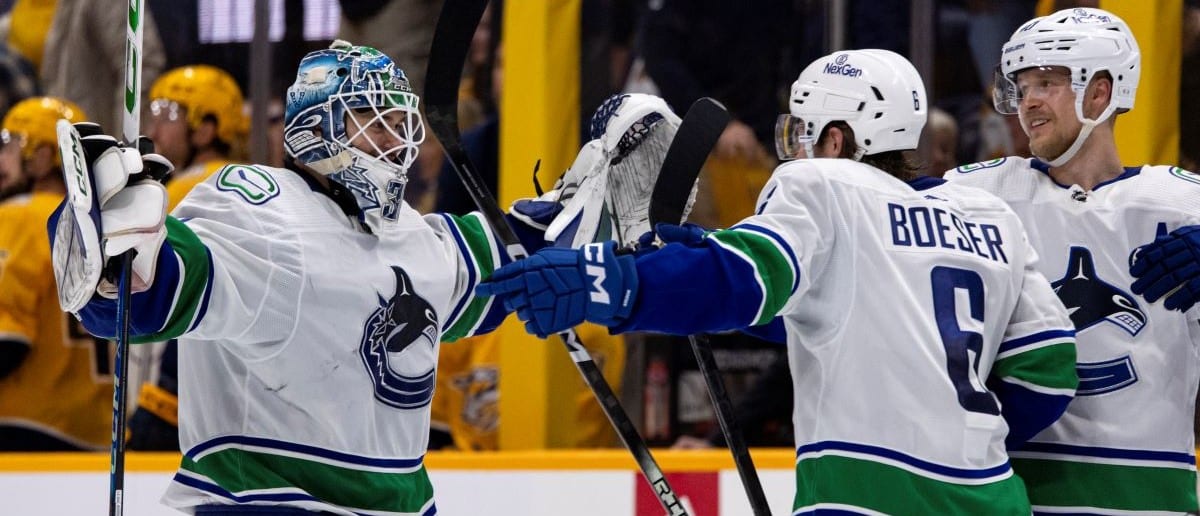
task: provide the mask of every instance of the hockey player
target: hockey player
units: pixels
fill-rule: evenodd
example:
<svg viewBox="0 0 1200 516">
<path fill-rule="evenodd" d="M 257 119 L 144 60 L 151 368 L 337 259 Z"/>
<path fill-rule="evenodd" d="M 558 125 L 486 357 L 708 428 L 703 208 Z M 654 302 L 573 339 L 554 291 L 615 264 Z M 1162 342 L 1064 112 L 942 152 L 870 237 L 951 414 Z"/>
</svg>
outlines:
<svg viewBox="0 0 1200 516">
<path fill-rule="evenodd" d="M 590 244 L 579 250 L 545 248 L 530 258 L 498 269 L 477 291 L 495 295 L 523 319 L 532 333 L 547 334 L 585 319 L 609 326 L 614 332 L 653 331 L 679 334 L 747 328 L 781 318 L 786 334 L 795 393 L 794 418 L 797 445 L 795 514 L 827 510 L 897 514 L 1030 514 L 1023 482 L 1010 469 L 1004 442 L 1025 440 L 1059 416 L 1075 390 L 1073 333 L 1067 314 L 1040 273 L 1020 221 L 999 199 L 983 191 L 917 175 L 901 151 L 914 149 L 927 116 L 924 86 L 914 67 L 898 54 L 879 50 L 836 52 L 809 65 L 792 86 L 790 111 L 776 127 L 781 158 L 848 157 L 852 159 L 801 159 L 780 165 L 762 192 L 756 214 L 727 229 L 637 255 L 616 253 L 612 244 Z M 681 232 L 679 227 L 660 226 L 662 235 Z"/>
<path fill-rule="evenodd" d="M 135 249 L 131 313 L 133 342 L 179 339 L 179 420 L 182 463 L 163 500 L 170 506 L 196 513 L 319 511 L 338 514 L 435 514 L 431 485 L 423 464 L 439 343 L 492 330 L 506 314 L 500 304 L 474 294 L 474 287 L 508 259 L 480 214 L 420 216 L 403 201 L 404 183 L 425 133 L 417 101 L 402 71 L 377 50 L 336 41 L 330 48 L 305 55 L 287 95 L 286 123 L 287 169 L 232 164 L 195 187 L 170 217 L 161 185 L 128 174 L 166 163 L 160 155 L 141 156 L 101 135 L 84 137 L 82 145 L 100 204 L 104 238 L 87 228 L 91 213 L 69 192 L 68 203 L 50 224 L 60 278 L 59 293 L 65 308 L 79 315 L 89 332 L 114 335 L 115 289 L 110 279 L 88 280 L 101 275 L 78 249 L 102 249 L 107 258 Z M 542 246 L 542 227 L 566 225 L 527 213 L 515 227 L 529 248 Z M 543 199 L 540 215 L 557 213 L 560 203 Z M 575 226 L 570 235 L 590 240 L 585 226 Z"/>
<path fill-rule="evenodd" d="M 49 252 L 41 228 L 65 193 L 54 128 L 57 120 L 84 121 L 84 113 L 73 103 L 52 97 L 33 97 L 15 104 L 3 120 L 3 139 L 21 155 L 18 170 L 32 186 L 32 191 L 0 202 L 0 451 L 102 450 L 109 443 L 113 389 L 109 341 L 86 334 L 72 317 L 63 313 L 57 302 Z"/>
<path fill-rule="evenodd" d="M 175 170 L 166 185 L 169 211 L 173 210 L 194 186 L 233 161 L 244 146 L 246 122 L 243 112 L 243 97 L 234 79 L 221 69 L 207 65 L 193 65 L 172 69 L 158 78 L 150 90 L 150 115 L 147 133 L 154 142 L 156 150 L 171 162 Z M 131 349 L 131 381 L 140 386 L 137 392 L 136 407 L 129 424 L 129 449 L 178 451 L 177 408 L 177 341 L 137 346 Z"/>
<path fill-rule="evenodd" d="M 951 182 L 984 188 L 1005 199 L 1026 225 L 1034 248 L 1042 259 L 1038 265 L 1068 310 L 1079 338 L 1078 371 L 1081 383 L 1076 397 L 1060 420 L 1012 454 L 1014 469 L 1024 478 L 1036 511 L 1109 514 L 1197 512 L 1193 419 L 1200 369 L 1196 353 L 1200 338 L 1193 304 L 1200 295 L 1196 274 L 1200 252 L 1200 176 L 1172 166 L 1122 167 L 1113 132 L 1117 115 L 1132 108 L 1141 70 L 1139 47 L 1127 24 L 1110 12 L 1083 8 L 1060 11 L 1024 24 L 1003 47 L 996 87 L 995 109 L 1004 114 L 1017 114 L 1036 158 L 1005 158 L 964 166 L 945 174 Z M 1183 287 L 1160 303 L 1156 301 L 1176 287 Z"/>
<path fill-rule="evenodd" d="M 241 157 L 247 134 L 247 120 L 243 113 L 243 96 L 234 79 L 225 71 L 209 65 L 192 65 L 174 69 L 163 74 L 150 89 L 150 123 L 146 134 L 154 141 L 156 150 L 170 161 L 176 168 L 168 184 L 169 206 L 173 209 L 196 184 L 204 180 L 222 167 Z"/>
</svg>

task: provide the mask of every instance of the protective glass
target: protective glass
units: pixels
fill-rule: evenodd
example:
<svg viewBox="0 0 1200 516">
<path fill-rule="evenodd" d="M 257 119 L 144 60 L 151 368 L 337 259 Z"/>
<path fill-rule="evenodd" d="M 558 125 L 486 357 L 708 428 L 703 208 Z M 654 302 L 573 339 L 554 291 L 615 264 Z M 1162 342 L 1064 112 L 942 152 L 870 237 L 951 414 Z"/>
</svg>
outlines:
<svg viewBox="0 0 1200 516">
<path fill-rule="evenodd" d="M 789 114 L 780 114 L 777 119 L 775 127 L 775 143 L 777 154 L 780 160 L 806 159 L 815 140 L 812 129 L 803 119 L 795 117 Z"/>
</svg>

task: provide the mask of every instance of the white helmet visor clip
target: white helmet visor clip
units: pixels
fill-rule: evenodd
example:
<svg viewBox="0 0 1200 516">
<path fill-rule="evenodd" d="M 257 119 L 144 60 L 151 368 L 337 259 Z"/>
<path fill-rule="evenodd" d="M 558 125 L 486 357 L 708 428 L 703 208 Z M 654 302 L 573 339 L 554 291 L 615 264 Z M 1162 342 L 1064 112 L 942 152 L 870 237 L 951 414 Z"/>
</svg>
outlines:
<svg viewBox="0 0 1200 516">
<path fill-rule="evenodd" d="M 779 159 L 785 161 L 813 157 L 813 147 L 816 137 L 814 133 L 814 124 L 787 113 L 778 115 L 775 127 L 775 146 Z"/>
</svg>

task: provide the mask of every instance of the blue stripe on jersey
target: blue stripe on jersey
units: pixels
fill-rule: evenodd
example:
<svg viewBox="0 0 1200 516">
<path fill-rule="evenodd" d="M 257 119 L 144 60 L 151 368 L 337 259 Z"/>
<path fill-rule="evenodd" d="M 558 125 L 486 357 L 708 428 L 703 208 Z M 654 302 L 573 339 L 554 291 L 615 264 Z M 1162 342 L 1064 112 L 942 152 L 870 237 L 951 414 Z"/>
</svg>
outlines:
<svg viewBox="0 0 1200 516">
<path fill-rule="evenodd" d="M 207 311 L 209 305 L 210 297 L 212 290 L 212 280 L 215 273 L 211 252 L 206 246 L 205 251 L 208 257 L 208 273 L 204 293 L 201 302 L 194 320 L 192 324 L 188 329 L 189 332 L 195 329 L 203 319 Z"/>
<path fill-rule="evenodd" d="M 174 249 L 169 242 L 165 241 L 159 251 L 154 281 L 147 291 L 132 294 L 130 306 L 130 336 L 149 335 L 160 331 L 166 323 L 174 304 L 176 291 L 182 283 L 179 266 Z M 94 335 L 107 338 L 115 338 L 117 321 L 116 314 L 116 300 L 95 295 L 79 312 L 80 319 L 86 329 Z"/>
<path fill-rule="evenodd" d="M 1002 415 L 1009 428 L 1005 443 L 1010 450 L 1018 449 L 1029 440 L 1059 419 L 1066 410 L 1073 396 L 1050 394 L 1033 391 L 1023 386 L 993 378 L 986 384 L 1000 402 Z"/>
<path fill-rule="evenodd" d="M 473 293 L 477 283 L 478 274 L 471 256 L 470 251 L 454 220 L 448 214 L 440 214 L 449 229 L 462 256 L 467 269 L 467 295 L 461 296 L 452 310 L 443 327 L 442 331 L 449 329 L 461 314 L 462 311 L 474 297 L 471 293 Z"/>
<path fill-rule="evenodd" d="M 784 239 L 774 231 L 765 227 L 754 224 L 743 223 L 737 225 L 729 229 L 743 229 L 761 233 L 775 241 L 786 253 L 792 266 L 793 273 L 793 281 L 790 292 L 794 293 L 798 287 L 801 274 L 799 262 L 790 246 L 786 243 Z"/>
<path fill-rule="evenodd" d="M 1197 463 L 1193 454 L 1164 451 L 1130 450 L 1125 449 L 1085 446 L 1051 443 L 1030 442 L 1021 448 L 1021 452 L 1035 452 L 1074 455 L 1100 458 L 1123 459 L 1150 461 L 1175 462 L 1193 466 Z"/>
<path fill-rule="evenodd" d="M 201 491 L 207 492 L 240 503 L 246 503 L 256 501 L 288 502 L 307 501 L 326 503 L 306 493 L 291 492 L 287 493 L 271 493 L 240 495 L 236 495 L 216 484 L 177 473 L 174 477 L 173 481 Z"/>
<path fill-rule="evenodd" d="M 197 456 L 213 448 L 228 445 L 240 445 L 274 449 L 300 453 L 316 457 L 343 462 L 356 465 L 380 468 L 405 469 L 416 467 L 422 464 L 423 456 L 415 459 L 383 459 L 359 456 L 291 442 L 272 439 L 236 435 L 219 437 L 203 442 L 186 451 L 185 455 L 195 461 Z"/>
<path fill-rule="evenodd" d="M 610 329 L 614 333 L 633 331 L 654 331 L 677 335 L 688 335 L 702 332 L 741 329 L 754 323 L 765 294 L 760 288 L 753 264 L 707 238 L 693 246 L 671 243 L 658 250 L 638 257 L 636 261 L 639 283 L 636 302 L 638 307 L 625 322 Z"/>
<path fill-rule="evenodd" d="M 183 485 L 240 503 L 246 503 L 256 501 L 289 502 L 307 501 L 325 503 L 329 503 L 304 493 L 274 493 L 243 495 L 236 495 L 218 485 L 198 479 L 182 475 L 177 473 L 172 480 Z M 436 504 L 432 504 L 421 516 L 432 516 L 437 515 Z M 265 510 L 263 512 L 269 511 L 271 506 L 259 506 L 251 506 Z M 254 510 L 252 507 L 241 508 L 250 511 Z M 226 511 L 235 509 L 226 506 Z M 354 512 L 354 514 L 365 515 L 365 513 Z M 311 512 L 298 509 L 298 512 Z"/>
<path fill-rule="evenodd" d="M 823 508 L 809 510 L 797 511 L 792 514 L 795 516 L 807 515 L 822 516 L 859 516 L 864 513 L 847 510 Z"/>
<path fill-rule="evenodd" d="M 966 469 L 951 467 L 930 462 L 911 456 L 899 451 L 877 446 L 839 441 L 821 441 L 801 446 L 797 450 L 797 459 L 803 454 L 825 451 L 843 451 L 871 455 L 896 461 L 931 473 L 954 478 L 969 479 L 984 479 L 1004 474 L 1010 470 L 1010 466 L 1007 461 L 997 466 L 984 469 Z"/>
<path fill-rule="evenodd" d="M 1049 330 L 1014 339 L 1002 342 L 999 347 L 997 354 L 1004 353 L 1019 348 L 1042 342 L 1053 339 L 1064 338 L 1072 338 L 1076 333 L 1072 330 L 1061 330 Z"/>
</svg>

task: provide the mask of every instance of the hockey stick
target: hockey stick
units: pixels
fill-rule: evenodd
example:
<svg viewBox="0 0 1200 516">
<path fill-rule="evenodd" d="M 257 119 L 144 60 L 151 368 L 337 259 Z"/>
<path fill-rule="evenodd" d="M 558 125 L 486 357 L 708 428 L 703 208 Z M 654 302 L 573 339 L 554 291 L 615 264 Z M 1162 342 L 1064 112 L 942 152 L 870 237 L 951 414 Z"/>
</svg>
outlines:
<svg viewBox="0 0 1200 516">
<path fill-rule="evenodd" d="M 652 228 L 659 223 L 679 224 L 683 221 L 685 208 L 705 160 L 731 118 L 723 106 L 713 99 L 705 97 L 696 101 L 687 112 L 668 150 L 653 190 L 649 214 Z M 760 516 L 771 514 L 761 484 L 744 440 L 708 339 L 703 335 L 691 335 L 689 340 L 715 409 L 719 423 L 730 449 L 754 514 Z"/>
<path fill-rule="evenodd" d="M 128 380 L 130 312 L 132 264 L 135 252 L 131 250 L 121 254 L 117 305 L 118 331 L 115 357 L 112 433 L 110 451 L 110 516 L 122 516 L 123 510 L 126 416 L 127 409 L 125 397 Z M 122 123 L 122 139 L 128 145 L 137 145 L 140 131 L 141 97 L 141 57 L 143 45 L 144 0 L 128 0 L 127 12 L 125 68 L 124 103 L 125 111 Z"/>
<path fill-rule="evenodd" d="M 444 148 L 446 156 L 474 202 L 506 249 L 510 258 L 519 259 L 528 255 L 491 193 L 482 182 L 462 147 L 458 127 L 457 98 L 462 71 L 470 41 L 486 6 L 488 0 L 447 0 L 444 4 L 436 26 L 427 73 L 425 92 L 427 121 Z M 650 486 L 669 515 L 688 515 L 687 511 L 678 499 L 650 451 L 574 330 L 559 334 L 574 362 L 620 437 L 630 451 Z"/>
</svg>

